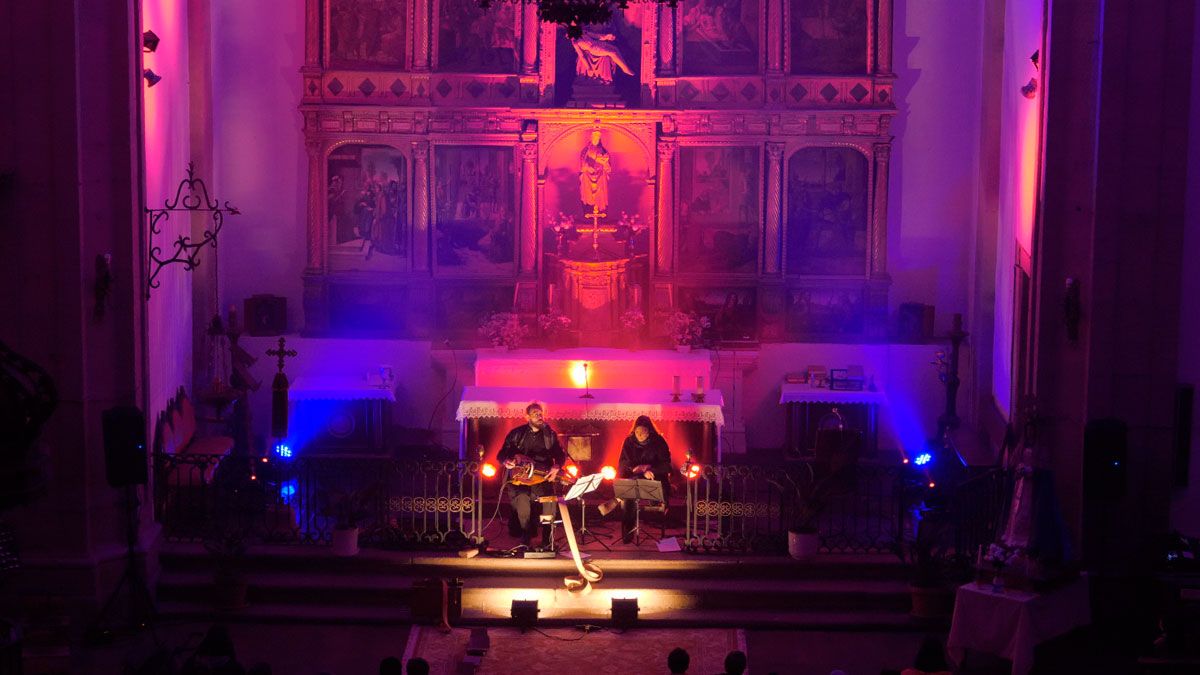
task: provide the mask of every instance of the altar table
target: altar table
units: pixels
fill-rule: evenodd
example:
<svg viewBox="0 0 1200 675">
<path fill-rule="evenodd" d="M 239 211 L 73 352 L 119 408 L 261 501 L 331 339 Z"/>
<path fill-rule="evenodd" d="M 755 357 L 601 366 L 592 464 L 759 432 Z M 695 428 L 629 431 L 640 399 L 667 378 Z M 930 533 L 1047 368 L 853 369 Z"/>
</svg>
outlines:
<svg viewBox="0 0 1200 675">
<path fill-rule="evenodd" d="M 1012 660 L 1012 675 L 1024 675 L 1032 669 L 1036 645 L 1090 623 L 1089 585 L 1085 575 L 1063 587 L 1044 593 L 1037 593 L 1012 590 L 992 591 L 990 587 L 969 583 L 958 588 L 947 648 L 953 658 L 960 662 L 968 649 L 994 654 Z"/>
<path fill-rule="evenodd" d="M 289 435 L 304 438 L 315 452 L 362 452 L 376 454 L 387 451 L 385 433 L 391 406 L 396 400 L 393 385 L 369 380 L 363 375 L 350 376 L 322 375 L 298 377 L 289 388 L 289 399 L 292 405 Z"/>
<path fill-rule="evenodd" d="M 815 404 L 825 404 L 847 406 L 862 406 L 866 413 L 866 428 L 863 437 L 866 444 L 865 450 L 868 455 L 873 455 L 878 447 L 878 427 L 879 407 L 886 405 L 886 397 L 882 391 L 847 391 L 813 387 L 807 384 L 796 384 L 786 383 L 781 386 L 780 404 L 786 406 L 786 430 L 785 451 L 789 456 L 800 457 L 813 450 L 809 444 L 815 436 L 815 430 L 810 428 L 809 419 L 810 407 Z"/>
</svg>

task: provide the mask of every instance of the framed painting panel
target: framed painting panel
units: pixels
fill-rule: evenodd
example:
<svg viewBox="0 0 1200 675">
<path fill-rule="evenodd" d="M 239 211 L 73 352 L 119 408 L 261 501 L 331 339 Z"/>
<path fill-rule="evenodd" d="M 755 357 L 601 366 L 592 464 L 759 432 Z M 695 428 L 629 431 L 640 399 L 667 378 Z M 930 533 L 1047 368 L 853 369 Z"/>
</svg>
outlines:
<svg viewBox="0 0 1200 675">
<path fill-rule="evenodd" d="M 752 287 L 682 287 L 678 289 L 679 297 L 678 308 L 686 312 L 692 312 L 710 319 L 712 335 L 721 341 L 751 341 L 757 339 L 757 296 L 756 289 Z"/>
<path fill-rule="evenodd" d="M 790 0 L 790 72 L 794 75 L 826 74 L 830 75 L 863 74 L 867 73 L 868 25 L 867 5 L 870 0 Z"/>
<path fill-rule="evenodd" d="M 856 149 L 841 147 L 811 147 L 800 149 L 790 156 L 787 166 L 787 194 L 785 264 L 788 275 L 823 275 L 864 276 L 867 271 L 870 172 L 868 158 Z"/>
<path fill-rule="evenodd" d="M 814 287 L 789 290 L 787 322 L 789 333 L 798 339 L 807 341 L 854 342 L 862 340 L 864 332 L 864 296 L 861 288 L 843 288 Z"/>
<path fill-rule="evenodd" d="M 686 0 L 681 3 L 682 69 L 684 75 L 750 75 L 759 72 L 760 52 L 760 23 L 761 9 L 760 0 Z"/>
<path fill-rule="evenodd" d="M 515 273 L 516 204 L 513 149 L 508 147 L 483 145 L 439 145 L 435 148 L 434 171 L 434 232 L 435 264 L 439 273 L 487 276 L 507 276 Z"/>
<path fill-rule="evenodd" d="M 405 70 L 409 30 L 408 21 L 409 3 L 404 1 L 380 0 L 327 0 L 328 43 L 327 62 L 330 69 L 375 70 Z"/>
<path fill-rule="evenodd" d="M 753 273 L 757 270 L 760 221 L 760 157 L 758 147 L 710 146 L 688 146 L 680 148 L 680 203 L 678 213 L 678 271 L 716 274 Z"/>
<path fill-rule="evenodd" d="M 326 162 L 327 194 L 327 223 L 332 265 L 337 269 L 392 269 L 403 267 L 408 255 L 409 227 L 409 194 L 408 159 L 402 151 L 390 146 L 348 144 L 336 147 L 328 154 Z"/>
<path fill-rule="evenodd" d="M 436 70 L 446 72 L 491 74 L 516 73 L 520 64 L 519 55 L 520 43 L 518 30 L 521 4 L 512 2 L 496 2 L 488 9 L 481 8 L 478 0 L 434 0 L 437 4 Z"/>
<path fill-rule="evenodd" d="M 438 321 L 437 328 L 444 335 L 471 342 L 484 340 L 478 334 L 478 329 L 491 313 L 512 311 L 515 286 L 500 284 L 479 284 L 450 283 L 438 285 L 436 296 Z"/>
</svg>

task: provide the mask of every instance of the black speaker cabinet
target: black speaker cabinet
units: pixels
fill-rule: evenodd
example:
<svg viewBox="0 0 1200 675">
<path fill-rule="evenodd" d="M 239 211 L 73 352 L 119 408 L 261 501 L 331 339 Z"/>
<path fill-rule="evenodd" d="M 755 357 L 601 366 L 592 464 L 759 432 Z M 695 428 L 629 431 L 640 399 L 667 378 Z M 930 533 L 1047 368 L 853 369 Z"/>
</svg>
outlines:
<svg viewBox="0 0 1200 675">
<path fill-rule="evenodd" d="M 139 408 L 131 406 L 110 408 L 102 413 L 102 420 L 107 482 L 114 487 L 121 487 L 146 484 L 148 477 L 146 439 L 146 425 L 144 415 Z"/>
<path fill-rule="evenodd" d="M 264 294 L 252 296 L 244 301 L 245 331 L 251 336 L 274 336 L 281 335 L 287 332 L 287 301 L 286 297 Z"/>
</svg>

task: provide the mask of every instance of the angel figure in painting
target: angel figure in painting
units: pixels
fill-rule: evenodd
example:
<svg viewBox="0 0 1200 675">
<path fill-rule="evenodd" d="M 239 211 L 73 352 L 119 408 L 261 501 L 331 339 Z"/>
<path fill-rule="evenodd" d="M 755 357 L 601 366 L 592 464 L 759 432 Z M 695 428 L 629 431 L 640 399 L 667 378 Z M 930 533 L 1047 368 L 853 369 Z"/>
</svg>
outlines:
<svg viewBox="0 0 1200 675">
<path fill-rule="evenodd" d="M 586 212 L 605 213 L 609 202 L 608 183 L 612 169 L 609 154 L 602 142 L 600 130 L 592 130 L 590 143 L 580 152 L 580 196 Z"/>
<path fill-rule="evenodd" d="M 614 43 L 616 36 L 611 33 L 593 33 L 589 32 L 571 42 L 577 55 L 576 66 L 577 75 L 609 84 L 613 83 L 613 67 L 615 66 L 628 76 L 635 76 Z"/>
</svg>

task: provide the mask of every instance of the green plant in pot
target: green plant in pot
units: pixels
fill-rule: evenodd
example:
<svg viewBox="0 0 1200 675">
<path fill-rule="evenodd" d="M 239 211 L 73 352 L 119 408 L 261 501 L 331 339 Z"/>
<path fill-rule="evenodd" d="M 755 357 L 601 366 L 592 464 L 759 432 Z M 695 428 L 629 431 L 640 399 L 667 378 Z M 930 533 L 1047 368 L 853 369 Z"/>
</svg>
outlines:
<svg viewBox="0 0 1200 675">
<path fill-rule="evenodd" d="M 821 483 L 815 479 L 809 466 L 809 475 L 798 479 L 785 472 L 780 481 L 770 480 L 784 496 L 787 521 L 788 554 L 796 560 L 810 560 L 818 553 L 820 545 L 818 530 L 818 521 L 825 505 L 822 493 Z"/>
<path fill-rule="evenodd" d="M 358 553 L 359 527 L 378 511 L 381 484 L 373 483 L 362 488 L 348 490 L 326 489 L 318 493 L 318 510 L 322 516 L 333 521 L 332 542 L 332 553 L 338 556 L 352 556 Z"/>
</svg>

